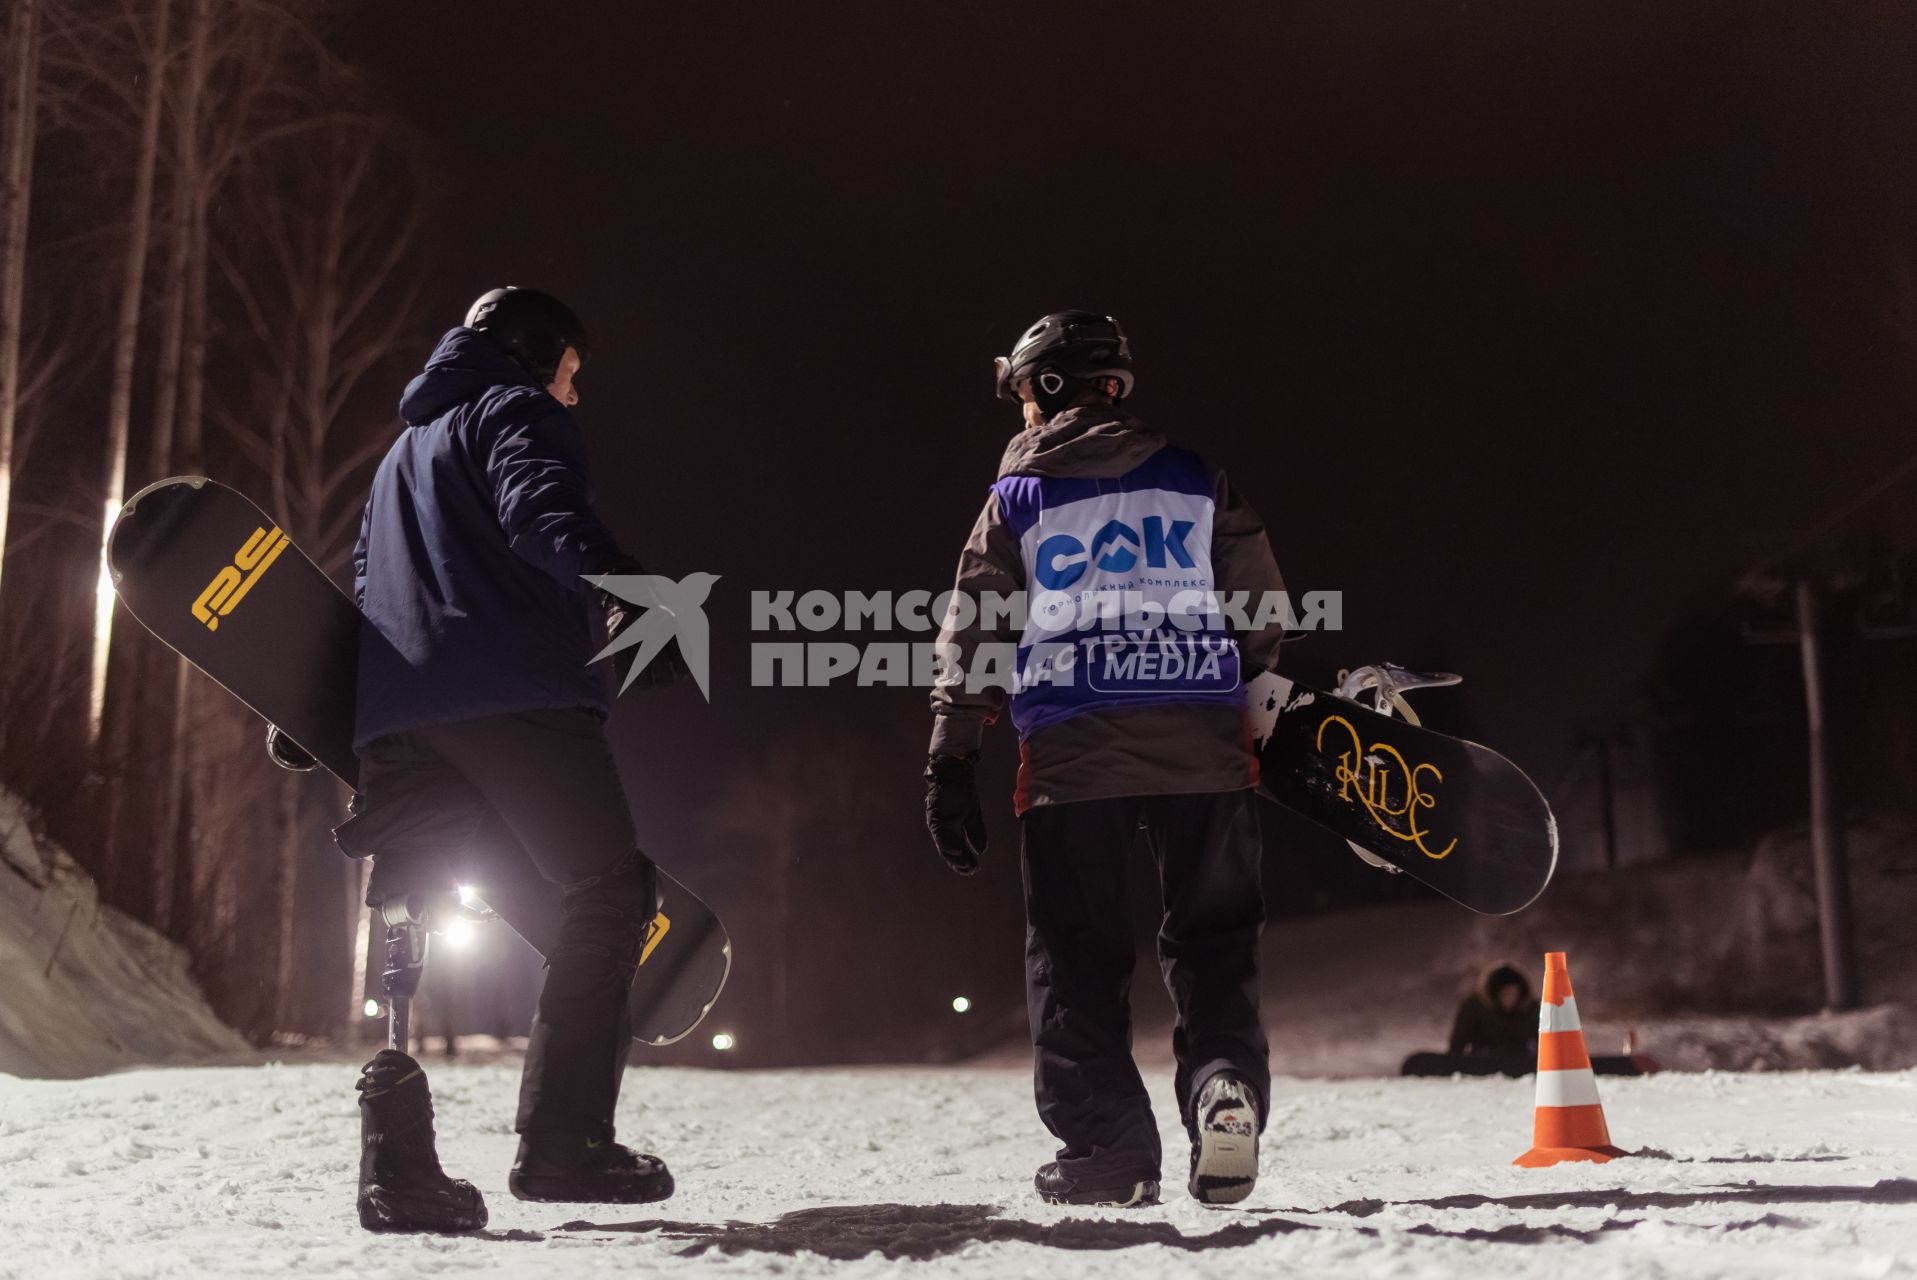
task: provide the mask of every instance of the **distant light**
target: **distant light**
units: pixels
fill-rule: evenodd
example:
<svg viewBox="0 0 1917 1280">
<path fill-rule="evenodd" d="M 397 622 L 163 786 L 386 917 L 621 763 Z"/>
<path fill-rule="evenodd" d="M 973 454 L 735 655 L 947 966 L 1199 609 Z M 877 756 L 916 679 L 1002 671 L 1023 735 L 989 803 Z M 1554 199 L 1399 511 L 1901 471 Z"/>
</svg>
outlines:
<svg viewBox="0 0 1917 1280">
<path fill-rule="evenodd" d="M 968 1012 L 972 1008 L 972 1003 L 968 997 L 962 995 L 953 998 L 950 1005 L 954 1011 L 961 1014 Z"/>
<path fill-rule="evenodd" d="M 735 1037 L 731 1033 L 725 1032 L 720 1032 L 713 1035 L 711 1039 L 711 1045 L 714 1050 L 722 1052 L 728 1051 L 734 1048 L 736 1043 Z"/>
<path fill-rule="evenodd" d="M 458 897 L 461 904 L 469 907 L 473 905 L 478 896 L 477 892 L 471 886 L 461 885 L 457 888 Z"/>
<path fill-rule="evenodd" d="M 378 1000 L 369 998 L 364 1002 L 363 1009 L 364 1016 L 368 1018 L 376 1018 L 382 1014 L 382 1005 Z"/>
<path fill-rule="evenodd" d="M 471 922 L 461 919 L 454 919 L 445 927 L 444 938 L 447 945 L 455 949 L 463 949 L 471 944 L 476 933 Z"/>
</svg>

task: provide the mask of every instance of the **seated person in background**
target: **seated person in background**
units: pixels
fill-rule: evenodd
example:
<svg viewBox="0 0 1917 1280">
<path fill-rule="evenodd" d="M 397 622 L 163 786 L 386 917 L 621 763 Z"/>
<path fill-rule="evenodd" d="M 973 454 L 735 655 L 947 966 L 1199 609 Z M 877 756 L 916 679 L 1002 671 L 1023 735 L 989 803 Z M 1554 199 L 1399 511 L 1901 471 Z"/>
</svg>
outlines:
<svg viewBox="0 0 1917 1280">
<path fill-rule="evenodd" d="M 1485 974 L 1475 990 L 1462 1001 L 1455 1016 L 1449 1042 L 1450 1056 L 1493 1056 L 1523 1060 L 1534 1057 L 1537 1048 L 1539 1003 L 1523 973 L 1510 965 L 1499 965 Z"/>
</svg>

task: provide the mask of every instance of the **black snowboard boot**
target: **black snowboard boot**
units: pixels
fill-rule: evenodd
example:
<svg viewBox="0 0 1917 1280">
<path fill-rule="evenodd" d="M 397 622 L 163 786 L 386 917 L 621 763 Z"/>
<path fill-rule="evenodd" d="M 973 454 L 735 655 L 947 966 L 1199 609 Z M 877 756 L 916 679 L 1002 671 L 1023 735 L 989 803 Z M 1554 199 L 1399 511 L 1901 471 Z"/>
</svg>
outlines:
<svg viewBox="0 0 1917 1280">
<path fill-rule="evenodd" d="M 1248 1197 L 1256 1182 L 1259 1154 L 1257 1097 L 1243 1079 L 1229 1072 L 1221 1072 L 1207 1081 L 1193 1107 L 1195 1134 L 1192 1147 L 1189 1192 L 1202 1203 L 1219 1205 L 1235 1203 Z"/>
<path fill-rule="evenodd" d="M 646 1203 L 668 1199 L 675 1190 L 674 1181 L 664 1162 L 652 1155 L 636 1152 L 609 1139 L 596 1141 L 581 1139 L 533 1142 L 522 1139 L 509 1179 L 509 1188 L 517 1199 L 534 1201 L 602 1203 Z"/>
<path fill-rule="evenodd" d="M 430 1092 L 423 1068 L 409 1055 L 387 1048 L 367 1064 L 358 1083 L 362 1121 L 362 1155 L 357 1206 L 362 1227 L 375 1231 L 467 1232 L 485 1227 L 489 1216 L 480 1194 L 470 1182 L 449 1178 L 442 1170 L 436 1153 Z"/>
<path fill-rule="evenodd" d="M 1057 1162 L 1049 1162 L 1039 1168 L 1035 1177 L 1035 1186 L 1040 1198 L 1049 1203 L 1091 1206 L 1130 1208 L 1151 1206 L 1159 1203 L 1160 1185 L 1156 1179 L 1139 1179 L 1114 1182 L 1095 1186 L 1075 1180 L 1060 1172 Z"/>
</svg>

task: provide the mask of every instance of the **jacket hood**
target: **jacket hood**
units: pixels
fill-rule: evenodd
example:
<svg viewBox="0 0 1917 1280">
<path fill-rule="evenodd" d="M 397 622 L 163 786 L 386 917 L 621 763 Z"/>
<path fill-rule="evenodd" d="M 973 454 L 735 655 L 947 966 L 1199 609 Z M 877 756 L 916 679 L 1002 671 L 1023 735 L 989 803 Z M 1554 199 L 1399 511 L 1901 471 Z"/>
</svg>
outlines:
<svg viewBox="0 0 1917 1280">
<path fill-rule="evenodd" d="M 1036 427 L 1028 427 L 1009 441 L 999 467 L 999 476 L 1026 475 L 1065 477 L 1110 478 L 1128 473 L 1166 445 L 1166 437 L 1110 406 L 1100 405 L 1068 409 Z"/>
<path fill-rule="evenodd" d="M 1521 1010 L 1533 1001 L 1534 997 L 1529 981 L 1521 971 L 1509 965 L 1498 965 L 1488 970 L 1481 978 L 1475 993 L 1484 1004 L 1493 1009 L 1498 1009 L 1497 992 L 1505 986 L 1516 986 L 1520 992 L 1518 1006 Z"/>
<path fill-rule="evenodd" d="M 399 402 L 400 417 L 410 426 L 430 422 L 453 408 L 500 386 L 538 387 L 533 377 L 480 332 L 462 326 L 445 333 L 423 371 L 409 383 Z"/>
</svg>

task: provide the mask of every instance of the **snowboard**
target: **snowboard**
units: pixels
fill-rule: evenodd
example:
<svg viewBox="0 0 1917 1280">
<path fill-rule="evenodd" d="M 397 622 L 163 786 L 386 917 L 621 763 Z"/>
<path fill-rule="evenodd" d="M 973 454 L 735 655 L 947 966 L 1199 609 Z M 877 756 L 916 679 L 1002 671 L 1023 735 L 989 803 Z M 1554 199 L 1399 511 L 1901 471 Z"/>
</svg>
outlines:
<svg viewBox="0 0 1917 1280">
<path fill-rule="evenodd" d="M 1497 1075 L 1515 1078 L 1534 1074 L 1537 1069 L 1537 1055 L 1533 1053 L 1493 1053 L 1451 1054 L 1447 1052 L 1418 1052 L 1407 1057 L 1401 1067 L 1401 1075 L 1409 1077 L 1446 1077 L 1456 1075 L 1483 1077 Z M 1657 1063 L 1646 1055 L 1591 1056 L 1592 1069 L 1597 1076 L 1638 1076 L 1658 1071 Z"/>
<path fill-rule="evenodd" d="M 362 617 L 353 603 L 271 518 L 239 492 L 204 477 L 175 477 L 152 484 L 124 503 L 106 544 L 109 573 L 123 604 L 146 629 L 288 737 L 346 785 L 355 786 L 359 764 L 352 747 Z M 659 871 L 662 905 L 647 938 L 631 1001 L 634 1039 L 653 1045 L 669 1045 L 694 1031 L 717 1000 L 729 974 L 732 947 L 723 925 L 709 907 L 662 867 Z M 508 854 L 490 851 L 471 873 L 475 896 L 544 957 L 556 945 L 562 920 L 560 889 L 542 878 L 529 859 L 515 848 Z"/>
<path fill-rule="evenodd" d="M 1542 893 L 1557 867 L 1558 833 L 1552 810 L 1536 786 L 1519 768 L 1493 750 L 1381 712 L 1351 696 L 1333 695 L 1267 672 L 1246 686 L 1254 740 L 1260 763 L 1260 790 L 1272 799 L 1347 840 L 1362 857 L 1408 875 L 1463 906 L 1482 914 L 1505 915 L 1523 909 Z M 1383 674 L 1378 704 L 1404 706 L 1395 689 L 1454 682 L 1456 677 L 1422 677 L 1389 667 L 1362 669 Z"/>
</svg>

